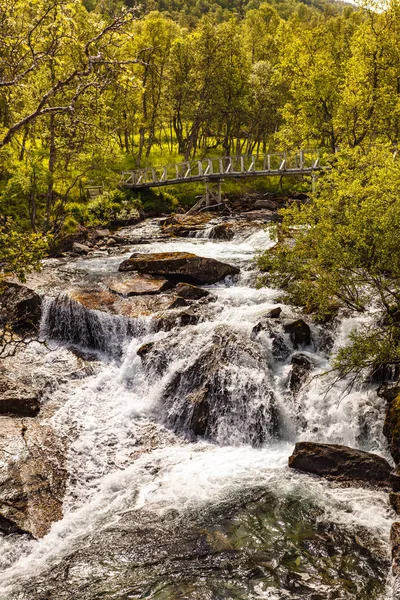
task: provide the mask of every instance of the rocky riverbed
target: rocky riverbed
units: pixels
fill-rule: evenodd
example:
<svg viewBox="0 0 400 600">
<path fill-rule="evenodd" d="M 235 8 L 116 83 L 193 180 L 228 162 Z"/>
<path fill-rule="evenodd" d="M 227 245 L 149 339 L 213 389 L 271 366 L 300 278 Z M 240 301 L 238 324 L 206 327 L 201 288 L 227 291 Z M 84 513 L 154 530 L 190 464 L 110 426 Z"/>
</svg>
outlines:
<svg viewBox="0 0 400 600">
<path fill-rule="evenodd" d="M 377 390 L 378 386 L 360 387 L 345 395 L 346 382 L 335 382 L 332 376 L 317 377 L 328 370 L 330 355 L 365 317 L 343 316 L 330 326 L 316 326 L 305 316 L 279 302 L 279 291 L 256 287 L 255 251 L 272 246 L 264 225 L 274 215 L 267 208 L 242 215 L 151 220 L 116 232 L 99 231 L 44 262 L 43 272 L 32 276 L 25 287 L 10 285 L 2 302 L 2 312 L 22 336 L 39 335 L 39 340 L 3 362 L 0 380 L 0 538 L 1 598 L 9 600 L 94 600 L 98 598 L 211 599 L 217 598 L 320 599 L 334 598 L 391 599 L 390 530 L 398 503 L 398 486 L 392 458 L 397 461 L 397 391 Z M 394 576 L 398 576 L 398 533 L 395 525 L 392 536 L 395 559 Z"/>
</svg>

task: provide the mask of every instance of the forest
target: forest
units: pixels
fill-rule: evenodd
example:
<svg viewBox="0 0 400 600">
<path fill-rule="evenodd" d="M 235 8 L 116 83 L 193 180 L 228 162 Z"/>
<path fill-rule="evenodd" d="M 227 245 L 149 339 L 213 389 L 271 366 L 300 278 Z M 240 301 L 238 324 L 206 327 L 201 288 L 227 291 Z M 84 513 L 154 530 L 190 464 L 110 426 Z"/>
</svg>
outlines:
<svg viewBox="0 0 400 600">
<path fill-rule="evenodd" d="M 400 104 L 399 7 L 393 3 L 383 12 L 336 3 L 305 4 L 292 0 L 270 3 L 149 3 L 149 8 L 124 8 L 113 2 L 38 0 L 30 3 L 15 0 L 2 6 L 0 17 L 1 55 L 0 106 L 0 213 L 3 219 L 12 219 L 19 230 L 61 235 L 84 223 L 108 218 L 106 199 L 88 207 L 83 188 L 88 184 L 104 186 L 110 206 L 124 201 L 117 189 L 121 169 L 165 163 L 188 158 L 319 147 L 329 152 L 378 144 L 396 145 L 400 131 Z"/>
</svg>

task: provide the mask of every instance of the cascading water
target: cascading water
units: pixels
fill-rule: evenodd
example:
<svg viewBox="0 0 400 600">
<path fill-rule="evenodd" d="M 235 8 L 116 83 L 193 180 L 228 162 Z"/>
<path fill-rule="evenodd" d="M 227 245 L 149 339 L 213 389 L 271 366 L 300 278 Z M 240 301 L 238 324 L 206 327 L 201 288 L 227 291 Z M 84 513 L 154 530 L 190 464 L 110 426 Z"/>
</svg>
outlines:
<svg viewBox="0 0 400 600">
<path fill-rule="evenodd" d="M 0 539 L 1 563 L 0 598 L 6 600 L 45 600 L 152 598 L 162 600 L 231 598 L 279 600 L 283 599 L 388 598 L 388 535 L 391 517 L 385 493 L 373 490 L 342 488 L 321 479 L 288 470 L 287 459 L 297 439 L 346 444 L 386 454 L 382 431 L 383 407 L 374 390 L 359 389 L 344 397 L 345 382 L 330 386 L 326 378 L 314 378 L 295 392 L 291 380 L 293 358 L 300 354 L 313 364 L 313 375 L 327 371 L 329 344 L 320 329 L 313 327 L 311 343 L 299 350 L 278 322 L 270 329 L 257 326 L 277 303 L 278 291 L 256 288 L 252 260 L 256 249 L 270 245 L 268 234 L 261 229 L 226 242 L 199 239 L 159 241 L 133 250 L 145 252 L 187 251 L 241 266 L 239 278 L 209 287 L 216 300 L 205 307 L 199 322 L 167 331 L 153 327 L 151 318 L 130 319 L 80 307 L 66 294 L 46 301 L 42 332 L 52 340 L 52 354 L 69 352 L 65 347 L 78 346 L 97 353 L 92 374 L 52 391 L 53 399 L 59 395 L 58 407 L 47 421 L 68 443 L 68 478 L 63 517 L 40 542 L 17 536 Z M 67 266 L 91 281 L 109 276 L 124 257 L 85 259 Z M 337 329 L 334 344 L 338 346 L 358 319 L 344 319 Z M 290 307 L 282 307 L 287 318 L 294 316 Z"/>
</svg>

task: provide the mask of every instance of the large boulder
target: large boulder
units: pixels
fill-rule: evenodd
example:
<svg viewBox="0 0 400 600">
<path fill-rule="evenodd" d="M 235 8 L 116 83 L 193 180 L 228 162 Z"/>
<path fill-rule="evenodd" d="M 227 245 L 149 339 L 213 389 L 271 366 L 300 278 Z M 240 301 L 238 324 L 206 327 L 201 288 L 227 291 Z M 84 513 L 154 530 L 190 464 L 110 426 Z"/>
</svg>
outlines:
<svg viewBox="0 0 400 600">
<path fill-rule="evenodd" d="M 108 288 L 110 291 L 119 295 L 128 297 L 142 295 L 151 295 L 160 293 L 172 287 L 172 285 L 168 280 L 142 275 L 134 275 L 126 279 L 115 279 L 108 284 Z"/>
<path fill-rule="evenodd" d="M 20 419 L 12 419 L 8 417 L 0 417 L 0 530 L 7 534 L 12 533 L 27 533 L 36 538 L 40 538 L 48 533 L 54 521 L 62 519 L 62 503 L 65 490 L 66 472 L 64 466 L 65 450 L 50 427 L 42 426 L 34 421 L 26 422 Z"/>
<path fill-rule="evenodd" d="M 40 408 L 38 392 L 29 387 L 14 381 L 8 377 L 0 374 L 0 414 L 11 414 L 21 416 L 33 417 L 37 415 Z"/>
<path fill-rule="evenodd" d="M 41 296 L 31 289 L 26 286 L 11 282 L 2 282 L 0 288 L 0 325 L 6 323 L 12 326 L 14 330 L 18 331 L 29 332 L 38 330 L 40 324 L 42 308 L 42 300 Z"/>
<path fill-rule="evenodd" d="M 289 458 L 289 467 L 324 477 L 330 480 L 358 485 L 385 487 L 390 487 L 391 466 L 385 459 L 377 455 L 345 446 L 310 442 L 300 442 L 295 445 L 294 453 Z"/>
<path fill-rule="evenodd" d="M 147 274 L 159 276 L 163 276 L 169 279 L 180 282 L 185 282 L 193 284 L 213 284 L 223 279 L 229 275 L 235 275 L 240 272 L 239 268 L 210 258 L 200 257 L 192 253 L 178 252 L 165 252 L 167 253 L 149 254 L 135 253 L 128 259 L 122 262 L 119 268 L 120 271 L 136 271 Z"/>
<path fill-rule="evenodd" d="M 390 401 L 387 409 L 383 431 L 388 441 L 389 449 L 392 456 L 397 465 L 400 461 L 400 394 L 394 395 L 396 394 L 391 395 L 387 392 L 386 396 Z"/>
<path fill-rule="evenodd" d="M 278 434 L 279 428 L 279 414 L 268 378 L 268 367 L 261 347 L 245 335 L 227 327 L 219 326 L 199 354 L 193 356 L 185 366 L 175 373 L 164 390 L 163 397 L 166 424 L 176 431 L 185 435 L 202 436 L 220 443 L 260 445 Z M 145 359 L 149 365 L 152 356 L 159 359 L 156 354 L 157 348 L 153 347 Z M 165 348 L 161 353 L 161 357 L 165 357 Z"/>
</svg>

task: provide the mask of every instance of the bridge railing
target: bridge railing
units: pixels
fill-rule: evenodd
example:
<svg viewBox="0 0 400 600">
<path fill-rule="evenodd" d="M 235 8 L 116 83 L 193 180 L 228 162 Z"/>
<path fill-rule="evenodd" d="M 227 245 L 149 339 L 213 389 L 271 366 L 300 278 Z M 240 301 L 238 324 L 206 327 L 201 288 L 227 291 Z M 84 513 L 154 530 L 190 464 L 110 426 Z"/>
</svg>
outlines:
<svg viewBox="0 0 400 600">
<path fill-rule="evenodd" d="M 170 183 L 189 181 L 217 175 L 233 176 L 237 174 L 263 173 L 296 172 L 311 170 L 320 168 L 320 155 L 318 151 L 301 151 L 295 154 L 280 153 L 256 154 L 192 160 L 160 167 L 148 167 L 122 173 L 122 185 L 130 187 L 149 187 L 153 184 L 159 185 Z"/>
</svg>

